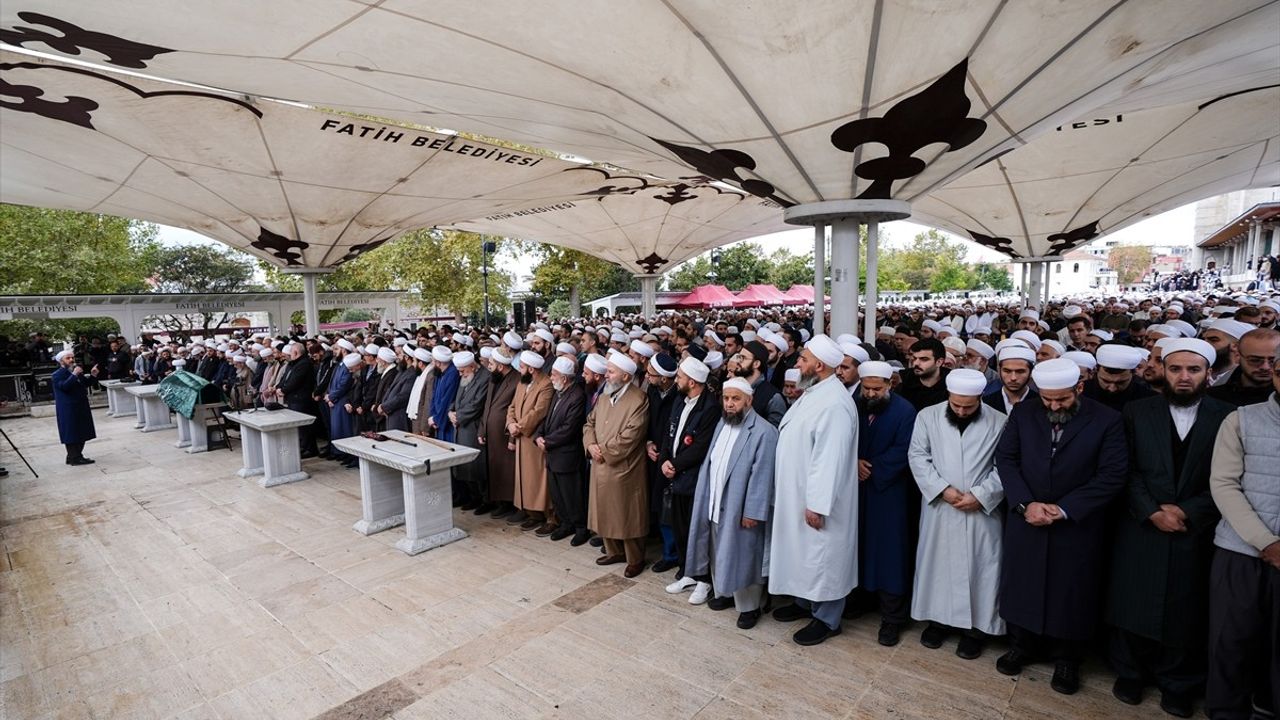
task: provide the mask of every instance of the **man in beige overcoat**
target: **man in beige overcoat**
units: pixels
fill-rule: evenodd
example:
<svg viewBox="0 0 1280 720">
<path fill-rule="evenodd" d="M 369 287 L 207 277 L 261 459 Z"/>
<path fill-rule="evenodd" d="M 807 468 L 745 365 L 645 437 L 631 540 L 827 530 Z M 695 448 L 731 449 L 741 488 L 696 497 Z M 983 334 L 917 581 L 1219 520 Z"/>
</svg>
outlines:
<svg viewBox="0 0 1280 720">
<path fill-rule="evenodd" d="M 632 359 L 620 353 L 612 353 L 608 361 L 605 390 L 587 418 L 584 430 L 584 446 L 591 459 L 590 488 L 588 507 L 588 526 L 604 539 L 605 556 L 597 559 L 597 564 L 604 565 L 626 562 L 625 577 L 637 576 L 645 567 L 644 544 L 648 531 L 648 507 L 645 444 L 648 419 L 647 395 L 631 384 L 637 367 Z"/>
<path fill-rule="evenodd" d="M 554 392 L 549 374 L 542 370 L 547 359 L 538 353 L 528 350 L 519 353 L 520 378 L 507 415 L 507 429 L 515 450 L 515 484 L 513 502 L 518 511 L 507 519 L 509 524 L 520 524 L 521 530 L 531 530 L 547 523 L 547 514 L 550 510 L 550 496 L 547 483 L 544 451 L 536 445 L 534 434 L 548 411 Z"/>
</svg>

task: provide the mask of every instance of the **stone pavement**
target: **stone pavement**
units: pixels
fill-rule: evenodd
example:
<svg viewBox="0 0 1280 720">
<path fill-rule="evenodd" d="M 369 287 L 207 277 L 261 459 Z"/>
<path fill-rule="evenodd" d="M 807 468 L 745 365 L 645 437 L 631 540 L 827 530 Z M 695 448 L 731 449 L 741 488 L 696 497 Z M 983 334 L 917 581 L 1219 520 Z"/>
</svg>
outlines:
<svg viewBox="0 0 1280 720">
<path fill-rule="evenodd" d="M 550 542 L 497 521 L 456 515 L 471 537 L 412 558 L 393 548 L 401 529 L 365 538 L 350 529 L 360 514 L 357 473 L 323 460 L 304 461 L 312 479 L 267 490 L 235 475 L 241 454 L 218 450 L 193 456 L 173 447 L 176 431 L 141 434 L 130 418 L 112 419 L 95 410 L 99 438 L 85 449 L 95 466 L 66 467 L 53 418 L 3 420 L 3 427 L 41 475 L 35 480 L 5 445 L 0 461 L 12 474 L 0 481 L 0 716 L 7 718 L 82 717 L 280 718 L 718 718 L 1163 718 L 1155 697 L 1132 709 L 1110 697 L 1111 676 L 1096 664 L 1086 667 L 1084 688 L 1070 698 L 1049 689 L 1050 666 L 1039 665 L 1013 680 L 995 672 L 996 646 L 975 662 L 954 657 L 954 638 L 939 650 L 924 649 L 914 627 L 894 649 L 876 644 L 877 620 L 847 622 L 844 635 L 815 648 L 801 648 L 788 639 L 799 624 L 783 626 L 766 617 L 751 632 L 737 629 L 733 610 L 714 612 L 663 592 L 671 573 L 623 579 L 620 566 L 597 567 L 597 549 Z"/>
</svg>

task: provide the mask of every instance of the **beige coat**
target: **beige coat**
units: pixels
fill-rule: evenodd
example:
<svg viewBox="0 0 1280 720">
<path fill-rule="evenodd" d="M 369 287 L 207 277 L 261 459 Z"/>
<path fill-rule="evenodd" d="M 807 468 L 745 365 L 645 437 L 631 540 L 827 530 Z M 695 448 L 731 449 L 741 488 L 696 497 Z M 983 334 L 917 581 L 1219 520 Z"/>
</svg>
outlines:
<svg viewBox="0 0 1280 720">
<path fill-rule="evenodd" d="M 647 492 L 646 456 L 644 450 L 648 425 L 648 400 L 643 392 L 631 385 L 614 403 L 606 395 L 600 398 L 587 418 L 584 430 L 584 446 L 590 456 L 590 446 L 598 443 L 604 457 L 603 462 L 591 461 L 590 488 L 588 507 L 588 527 L 603 537 L 621 540 L 645 537 L 648 532 L 649 510 Z"/>
<path fill-rule="evenodd" d="M 549 375 L 537 372 L 530 383 L 518 382 L 513 400 L 508 410 L 507 423 L 518 422 L 522 431 L 512 437 L 515 442 L 515 470 L 514 505 L 520 509 L 533 512 L 547 512 L 551 507 L 546 475 L 545 454 L 535 443 L 534 434 L 548 411 L 554 392 Z"/>
</svg>

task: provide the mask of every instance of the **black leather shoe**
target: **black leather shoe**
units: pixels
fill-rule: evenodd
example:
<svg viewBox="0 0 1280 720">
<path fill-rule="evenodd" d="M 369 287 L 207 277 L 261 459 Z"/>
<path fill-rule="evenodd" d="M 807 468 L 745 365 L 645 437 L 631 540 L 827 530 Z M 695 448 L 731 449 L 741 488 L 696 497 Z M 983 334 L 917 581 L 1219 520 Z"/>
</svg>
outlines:
<svg viewBox="0 0 1280 720">
<path fill-rule="evenodd" d="M 1069 695 L 1076 693 L 1079 688 L 1079 667 L 1077 662 L 1060 661 L 1056 663 L 1051 682 L 1051 688 L 1058 693 Z"/>
<path fill-rule="evenodd" d="M 83 465 L 94 464 L 95 461 L 91 459 L 83 457 L 80 457 L 68 462 L 71 465 Z"/>
<path fill-rule="evenodd" d="M 1161 709 L 1167 713 L 1182 718 L 1190 718 L 1193 714 L 1193 703 L 1190 697 L 1185 695 L 1165 692 L 1167 693 L 1162 693 L 1160 704 Z"/>
<path fill-rule="evenodd" d="M 472 500 L 468 500 L 461 505 L 460 509 L 465 512 L 473 512 L 480 506 L 479 502 Z"/>
<path fill-rule="evenodd" d="M 354 469 L 359 467 L 359 461 L 355 458 L 342 462 L 343 467 Z"/>
<path fill-rule="evenodd" d="M 1124 703 L 1130 705 L 1139 705 L 1142 700 L 1144 687 L 1142 682 L 1138 680 L 1125 678 L 1117 678 L 1113 685 L 1112 692 L 1114 697 Z"/>
<path fill-rule="evenodd" d="M 820 620 L 814 619 L 808 624 L 793 635 L 793 641 L 802 646 L 811 646 L 819 644 L 832 637 L 839 635 L 842 631 L 841 627 L 830 628 Z"/>
<path fill-rule="evenodd" d="M 968 634 L 962 634 L 955 654 L 962 659 L 971 660 L 976 659 L 981 656 L 985 646 L 985 641 L 980 637 Z"/>
<path fill-rule="evenodd" d="M 797 620 L 813 618 L 811 612 L 794 604 L 776 608 L 772 613 L 773 618 L 780 622 L 793 622 Z"/>
<path fill-rule="evenodd" d="M 1009 676 L 1014 676 L 1018 675 L 1022 672 L 1024 665 L 1030 662 L 1031 658 L 1020 651 L 1016 650 L 1009 650 L 997 660 L 996 666 L 998 671 L 1002 674 Z"/>
<path fill-rule="evenodd" d="M 519 526 L 522 531 L 529 531 L 544 525 L 544 521 L 538 519 L 533 517 L 526 516 L 526 519 Z M 511 523 L 510 518 L 507 522 Z"/>
<path fill-rule="evenodd" d="M 734 607 L 734 602 L 732 597 L 722 597 L 716 596 L 709 599 L 705 605 L 710 609 L 716 611 L 720 611 Z"/>
<path fill-rule="evenodd" d="M 931 621 L 922 633 L 920 640 L 921 644 L 926 647 L 932 649 L 940 648 L 947 636 L 947 630 L 942 626 Z"/>
<path fill-rule="evenodd" d="M 506 520 L 508 524 L 519 525 L 527 521 L 529 518 L 528 514 L 522 510 L 517 510 L 507 516 Z"/>
<path fill-rule="evenodd" d="M 651 570 L 656 573 L 663 573 L 675 568 L 678 564 L 678 562 L 674 560 L 661 559 L 652 565 Z"/>
<path fill-rule="evenodd" d="M 760 610 L 751 611 L 740 613 L 737 622 L 737 627 L 744 630 L 753 628 L 757 623 L 761 614 Z"/>
<path fill-rule="evenodd" d="M 555 531 L 550 534 L 549 538 L 553 541 L 558 541 L 575 534 L 569 527 L 562 525 L 555 529 Z"/>
<path fill-rule="evenodd" d="M 309 450 L 300 453 L 300 459 L 307 459 L 314 458 L 318 457 L 318 452 Z"/>
<path fill-rule="evenodd" d="M 878 643 L 883 646 L 889 647 L 896 646 L 900 640 L 901 626 L 895 623 L 882 622 L 878 634 Z"/>
<path fill-rule="evenodd" d="M 510 504 L 504 503 L 499 505 L 491 512 L 490 517 L 496 519 L 500 519 L 515 513 L 515 508 Z"/>
<path fill-rule="evenodd" d="M 473 511 L 473 515 L 479 516 L 492 513 L 497 507 L 494 503 L 485 502 L 477 506 Z"/>
<path fill-rule="evenodd" d="M 543 522 L 535 529 L 535 535 L 542 537 L 550 536 L 552 534 L 558 529 L 558 526 Z"/>
<path fill-rule="evenodd" d="M 596 547 L 603 547 L 603 539 L 599 536 L 595 536 L 590 538 L 589 542 L 591 546 Z"/>
<path fill-rule="evenodd" d="M 574 535 L 574 536 L 570 542 L 571 546 L 577 547 L 587 543 L 589 540 L 593 539 L 589 531 L 585 530 L 579 530 Z"/>
</svg>

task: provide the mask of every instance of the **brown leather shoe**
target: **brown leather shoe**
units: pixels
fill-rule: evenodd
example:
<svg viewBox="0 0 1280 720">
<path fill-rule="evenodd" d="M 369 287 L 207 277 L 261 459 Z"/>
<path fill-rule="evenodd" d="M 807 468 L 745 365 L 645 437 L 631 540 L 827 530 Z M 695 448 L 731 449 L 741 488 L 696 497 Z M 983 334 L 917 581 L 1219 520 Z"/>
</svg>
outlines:
<svg viewBox="0 0 1280 720">
<path fill-rule="evenodd" d="M 521 523 L 519 527 L 523 531 L 527 531 L 538 527 L 544 524 L 544 521 L 534 518 L 530 518 Z"/>
<path fill-rule="evenodd" d="M 551 535 L 559 526 L 547 523 L 544 523 L 539 526 L 535 532 L 539 536 L 544 536 Z"/>
<path fill-rule="evenodd" d="M 605 555 L 598 558 L 595 561 L 597 565 L 611 565 L 625 562 L 625 555 Z"/>
<path fill-rule="evenodd" d="M 646 567 L 646 562 L 641 562 L 636 564 L 628 564 L 624 571 L 624 577 L 629 578 L 633 578 L 639 575 Z"/>
</svg>

